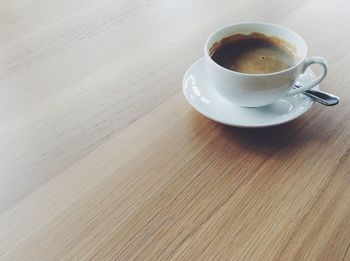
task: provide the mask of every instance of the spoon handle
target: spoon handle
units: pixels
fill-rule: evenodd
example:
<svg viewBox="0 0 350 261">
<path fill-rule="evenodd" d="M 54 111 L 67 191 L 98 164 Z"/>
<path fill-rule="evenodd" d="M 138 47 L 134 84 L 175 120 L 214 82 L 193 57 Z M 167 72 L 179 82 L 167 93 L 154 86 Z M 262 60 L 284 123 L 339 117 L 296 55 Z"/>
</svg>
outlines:
<svg viewBox="0 0 350 261">
<path fill-rule="evenodd" d="M 326 93 L 321 91 L 315 90 L 310 89 L 303 92 L 303 94 L 324 105 L 329 106 L 333 106 L 339 103 L 340 98 L 336 96 L 331 94 Z"/>
</svg>

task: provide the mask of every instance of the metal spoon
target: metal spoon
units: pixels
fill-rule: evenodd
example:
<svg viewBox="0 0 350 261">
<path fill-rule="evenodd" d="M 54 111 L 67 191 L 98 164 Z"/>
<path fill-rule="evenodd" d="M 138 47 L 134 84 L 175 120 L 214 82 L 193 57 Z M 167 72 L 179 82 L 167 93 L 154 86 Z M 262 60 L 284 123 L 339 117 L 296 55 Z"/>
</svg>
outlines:
<svg viewBox="0 0 350 261">
<path fill-rule="evenodd" d="M 311 89 L 303 92 L 302 92 L 303 94 L 320 103 L 327 106 L 333 106 L 339 103 L 340 99 L 340 98 L 334 95 L 320 91 Z M 302 86 L 298 84 L 293 85 L 297 88 L 299 88 Z"/>
</svg>

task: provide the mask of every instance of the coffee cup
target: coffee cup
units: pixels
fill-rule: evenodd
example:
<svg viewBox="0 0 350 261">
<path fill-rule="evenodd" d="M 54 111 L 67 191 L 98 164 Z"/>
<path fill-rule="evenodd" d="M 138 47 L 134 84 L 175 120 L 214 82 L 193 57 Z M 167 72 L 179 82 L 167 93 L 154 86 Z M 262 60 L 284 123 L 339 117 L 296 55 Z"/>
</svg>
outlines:
<svg viewBox="0 0 350 261">
<path fill-rule="evenodd" d="M 327 73 L 327 63 L 325 59 L 317 56 L 306 59 L 308 49 L 306 43 L 301 36 L 289 29 L 278 25 L 259 22 L 245 22 L 224 27 L 217 30 L 209 36 L 205 44 L 205 61 L 207 74 L 212 85 L 220 95 L 237 105 L 245 107 L 257 107 L 269 105 L 286 96 L 293 96 L 311 88 L 317 85 L 323 80 Z M 213 49 L 218 48 L 228 39 L 236 36 L 243 37 L 251 37 L 262 36 L 269 40 L 277 42 L 292 53 L 294 61 L 289 67 L 276 71 L 264 71 L 256 73 L 235 70 L 236 67 L 229 68 L 213 59 Z M 306 72 L 307 68 L 313 64 L 319 64 L 322 68 L 322 72 L 314 80 L 309 82 L 298 89 L 293 88 L 295 81 Z M 254 61 L 250 61 L 251 57 L 250 55 L 240 57 L 247 64 L 254 64 Z"/>
</svg>

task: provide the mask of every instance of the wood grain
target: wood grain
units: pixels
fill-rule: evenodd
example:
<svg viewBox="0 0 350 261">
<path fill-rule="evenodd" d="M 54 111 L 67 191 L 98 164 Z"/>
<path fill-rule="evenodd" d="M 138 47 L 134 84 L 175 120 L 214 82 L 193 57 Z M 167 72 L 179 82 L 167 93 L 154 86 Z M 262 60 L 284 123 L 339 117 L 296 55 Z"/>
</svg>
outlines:
<svg viewBox="0 0 350 261">
<path fill-rule="evenodd" d="M 346 33 L 350 31 L 349 4 L 346 0 L 251 1 L 229 0 L 212 1 L 108 0 L 2 0 L 0 7 L 0 260 L 214 260 L 350 260 L 350 75 L 350 39 Z M 181 93 L 181 79 L 188 66 L 202 55 L 205 38 L 217 27 L 247 20 L 265 21 L 285 25 L 300 33 L 309 44 L 309 55 L 323 55 L 329 61 L 330 71 L 321 88 L 341 96 L 341 104 L 332 108 L 316 105 L 301 118 L 280 127 L 256 130 L 237 129 L 215 123 L 198 114 L 186 102 Z"/>
</svg>

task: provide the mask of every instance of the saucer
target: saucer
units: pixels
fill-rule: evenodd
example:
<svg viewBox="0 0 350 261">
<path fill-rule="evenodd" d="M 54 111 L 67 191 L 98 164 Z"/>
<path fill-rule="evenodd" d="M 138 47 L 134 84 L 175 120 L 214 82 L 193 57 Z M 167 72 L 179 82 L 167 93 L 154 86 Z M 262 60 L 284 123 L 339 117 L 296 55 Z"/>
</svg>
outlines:
<svg viewBox="0 0 350 261">
<path fill-rule="evenodd" d="M 220 123 L 237 127 L 252 128 L 258 128 L 276 126 L 288 122 L 297 118 L 302 115 L 310 109 L 314 102 L 312 99 L 302 94 L 289 97 L 285 97 L 270 105 L 262 107 L 253 108 L 241 107 L 234 104 L 217 93 L 210 83 L 206 73 L 204 56 L 191 65 L 186 72 L 183 79 L 183 92 L 188 102 L 200 113 L 208 118 Z M 312 70 L 309 67 L 303 76 L 297 79 L 302 85 L 316 78 Z M 319 90 L 318 85 L 313 88 Z"/>
</svg>

